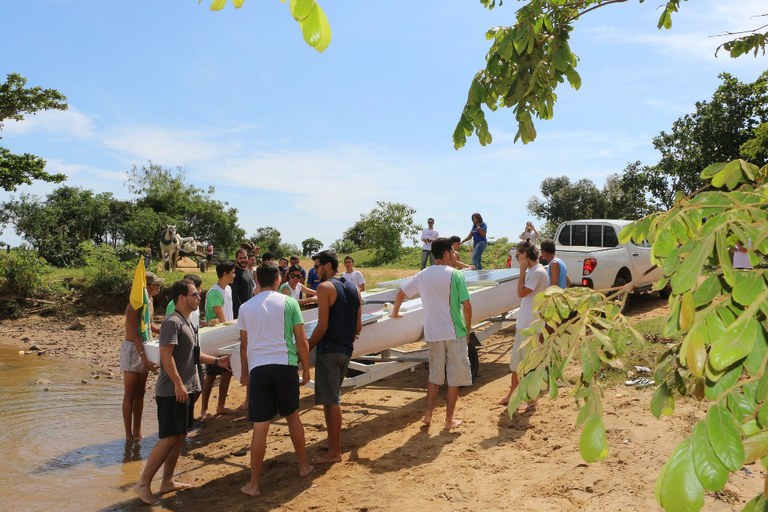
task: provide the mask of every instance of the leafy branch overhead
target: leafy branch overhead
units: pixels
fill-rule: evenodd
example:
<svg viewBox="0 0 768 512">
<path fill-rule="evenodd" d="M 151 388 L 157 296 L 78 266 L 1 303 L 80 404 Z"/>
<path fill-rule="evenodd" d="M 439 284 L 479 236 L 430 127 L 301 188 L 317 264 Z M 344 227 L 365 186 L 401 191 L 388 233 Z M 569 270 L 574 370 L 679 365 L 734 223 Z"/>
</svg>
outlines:
<svg viewBox="0 0 768 512">
<path fill-rule="evenodd" d="M 547 120 L 553 117 L 557 86 L 566 81 L 576 90 L 581 87 L 581 78 L 576 69 L 579 58 L 571 51 L 569 44 L 570 35 L 580 17 L 599 8 L 628 1 L 624 0 L 528 0 L 516 13 L 516 23 L 512 26 L 495 27 L 486 33 L 486 38 L 493 41 L 486 57 L 486 67 L 477 72 L 471 82 L 466 101 L 453 135 L 454 148 L 459 149 L 465 145 L 468 137 L 474 133 L 483 147 L 492 142 L 484 108 L 494 112 L 499 108 L 512 108 L 518 125 L 515 139 L 526 144 L 536 139 L 534 118 Z M 765 51 L 768 33 L 760 33 L 761 27 L 748 34 L 719 45 L 734 57 L 753 51 L 756 56 L 759 50 Z M 672 15 L 677 12 L 682 0 L 670 0 L 664 6 L 656 27 L 669 29 L 672 25 Z M 497 0 L 480 0 L 487 9 L 496 8 Z"/>
<path fill-rule="evenodd" d="M 329 45 L 331 41 L 331 29 L 326 14 L 320 6 L 315 0 L 289 0 L 289 8 L 294 19 L 298 22 L 304 39 L 307 44 L 319 52 L 323 52 Z M 215 11 L 223 10 L 228 0 L 211 0 L 210 10 Z M 234 7 L 238 9 L 244 5 L 244 0 L 232 0 Z M 198 0 L 199 4 L 203 0 Z M 284 4 L 285 0 L 281 0 Z"/>
</svg>

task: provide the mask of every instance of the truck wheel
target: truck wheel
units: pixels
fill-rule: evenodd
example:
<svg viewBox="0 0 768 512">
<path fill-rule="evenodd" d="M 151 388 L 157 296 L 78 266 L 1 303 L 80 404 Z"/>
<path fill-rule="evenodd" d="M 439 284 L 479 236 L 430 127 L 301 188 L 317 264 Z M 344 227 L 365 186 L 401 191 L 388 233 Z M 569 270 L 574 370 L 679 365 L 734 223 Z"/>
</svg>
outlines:
<svg viewBox="0 0 768 512">
<path fill-rule="evenodd" d="M 617 297 L 620 300 L 624 300 L 624 304 L 622 308 L 622 312 L 623 314 L 626 310 L 629 303 L 630 295 L 626 292 L 625 292 Z M 626 285 L 628 281 L 623 277 L 617 276 L 614 282 L 613 286 L 614 288 L 619 287 Z"/>
</svg>

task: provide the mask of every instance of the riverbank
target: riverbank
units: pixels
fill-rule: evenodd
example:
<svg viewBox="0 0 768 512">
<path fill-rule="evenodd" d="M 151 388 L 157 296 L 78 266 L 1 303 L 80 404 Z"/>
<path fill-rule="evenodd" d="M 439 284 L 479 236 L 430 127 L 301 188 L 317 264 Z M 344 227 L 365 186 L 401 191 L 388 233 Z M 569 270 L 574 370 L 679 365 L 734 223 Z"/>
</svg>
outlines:
<svg viewBox="0 0 768 512">
<path fill-rule="evenodd" d="M 654 498 L 655 479 L 666 460 L 704 410 L 695 402 L 679 400 L 674 417 L 655 420 L 648 409 L 652 391 L 618 386 L 605 390 L 605 420 L 610 446 L 609 457 L 601 463 L 585 464 L 579 456 L 575 406 L 566 385 L 557 401 L 542 397 L 536 411 L 509 418 L 504 407 L 494 405 L 509 384 L 508 360 L 514 331 L 508 329 L 486 339 L 480 351 L 481 366 L 477 384 L 462 391 L 456 415 L 466 421 L 455 433 L 441 433 L 439 420 L 444 414 L 444 393 L 439 396 L 435 423 L 430 430 L 421 428 L 427 377 L 425 366 L 343 394 L 343 463 L 316 467 L 308 479 L 299 477 L 285 421 L 277 420 L 270 431 L 262 481 L 262 498 L 248 498 L 238 491 L 248 479 L 250 426 L 243 414 L 217 417 L 205 423 L 191 438 L 178 465 L 179 479 L 194 484 L 192 489 L 164 497 L 161 510 L 272 510 L 405 510 L 421 508 L 436 510 L 620 511 L 659 510 Z M 67 330 L 75 323 L 36 317 L 0 323 L 0 343 L 25 350 L 34 344 L 49 351 L 41 357 L 85 360 L 94 372 L 107 371 L 120 380 L 117 355 L 123 332 L 121 315 L 104 315 L 81 318 L 82 330 Z M 708 494 L 705 510 L 738 510 L 762 489 L 765 471 L 757 464 L 733 475 L 724 491 Z M 326 434 L 322 410 L 314 405 L 311 390 L 302 389 L 301 412 L 310 457 L 321 453 Z M 667 302 L 650 296 L 635 301 L 628 314 L 635 320 L 663 315 Z M 126 487 L 122 501 L 109 510 L 144 510 Z M 227 405 L 236 406 L 244 400 L 244 389 L 233 383 Z M 121 431 L 120 411 L 114 410 L 116 439 Z M 153 407 L 150 388 L 146 407 Z M 152 445 L 154 438 L 141 443 Z"/>
</svg>

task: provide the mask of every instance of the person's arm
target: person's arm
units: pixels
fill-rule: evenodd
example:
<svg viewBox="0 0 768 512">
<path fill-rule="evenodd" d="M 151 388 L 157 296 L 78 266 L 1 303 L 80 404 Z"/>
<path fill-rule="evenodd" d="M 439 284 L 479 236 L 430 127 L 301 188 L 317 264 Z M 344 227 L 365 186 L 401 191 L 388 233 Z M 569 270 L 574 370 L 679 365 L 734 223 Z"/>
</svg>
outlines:
<svg viewBox="0 0 768 512">
<path fill-rule="evenodd" d="M 362 328 L 362 308 L 363 300 L 360 291 L 358 291 L 358 295 L 359 303 L 357 314 L 357 320 L 356 324 L 355 337 L 359 336 L 361 332 Z"/>
<path fill-rule="evenodd" d="M 528 295 L 534 291 L 529 288 L 525 287 L 525 282 L 526 274 L 528 266 L 528 260 L 527 256 L 523 253 L 518 255 L 518 260 L 520 271 L 518 278 L 517 287 L 517 292 L 519 297 L 522 298 Z"/>
<path fill-rule="evenodd" d="M 558 262 L 553 260 L 549 263 L 550 275 L 550 286 L 559 286 L 560 266 Z"/>
<path fill-rule="evenodd" d="M 327 331 L 328 325 L 331 294 L 331 289 L 335 290 L 334 285 L 328 281 L 320 283 L 317 290 L 318 316 L 317 324 L 308 342 L 309 350 L 314 349 Z"/>
<path fill-rule="evenodd" d="M 390 315 L 391 318 L 399 318 L 403 317 L 399 314 L 400 307 L 404 300 L 405 300 L 406 296 L 405 292 L 401 289 L 399 289 L 395 300 L 392 313 Z"/>
<path fill-rule="evenodd" d="M 359 286 L 359 290 L 360 292 L 364 292 L 365 290 L 365 280 L 362 274 L 363 273 L 359 273 L 361 282 Z M 361 301 L 362 303 L 362 298 Z"/>
<path fill-rule="evenodd" d="M 302 366 L 302 379 L 300 383 L 302 386 L 306 384 L 310 381 L 309 347 L 305 331 L 304 324 L 302 323 L 293 326 L 294 337 L 296 341 L 297 354 Z"/>
<path fill-rule="evenodd" d="M 240 379 L 241 385 L 246 386 L 248 385 L 249 378 L 248 365 L 247 355 L 248 343 L 247 331 L 243 330 L 240 330 L 240 348 L 241 370 L 241 375 Z"/>
<path fill-rule="evenodd" d="M 471 239 L 472 237 L 472 229 L 469 234 L 461 241 L 462 244 Z"/>
<path fill-rule="evenodd" d="M 200 362 L 204 364 L 214 365 L 224 369 L 230 369 L 230 355 L 220 356 L 215 356 L 204 353 L 200 353 Z"/>
<path fill-rule="evenodd" d="M 314 290 L 302 284 L 299 284 L 301 287 L 303 293 L 311 297 L 316 296 L 317 292 Z"/>
<path fill-rule="evenodd" d="M 477 225 L 477 230 L 478 234 L 482 237 L 486 237 L 486 235 L 487 229 L 483 229 L 482 226 L 482 224 L 478 224 L 480 225 Z"/>
</svg>

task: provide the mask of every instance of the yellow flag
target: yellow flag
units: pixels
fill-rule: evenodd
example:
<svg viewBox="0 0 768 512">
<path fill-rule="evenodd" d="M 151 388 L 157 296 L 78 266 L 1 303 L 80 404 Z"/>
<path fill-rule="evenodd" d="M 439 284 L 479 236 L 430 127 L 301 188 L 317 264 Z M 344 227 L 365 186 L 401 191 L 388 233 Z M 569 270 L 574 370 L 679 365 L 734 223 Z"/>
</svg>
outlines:
<svg viewBox="0 0 768 512">
<path fill-rule="evenodd" d="M 146 289 L 146 275 L 143 258 L 139 258 L 130 293 L 130 304 L 139 314 L 138 331 L 139 335 L 145 340 L 151 340 L 151 318 L 149 308 L 149 300 L 148 293 Z"/>
</svg>

